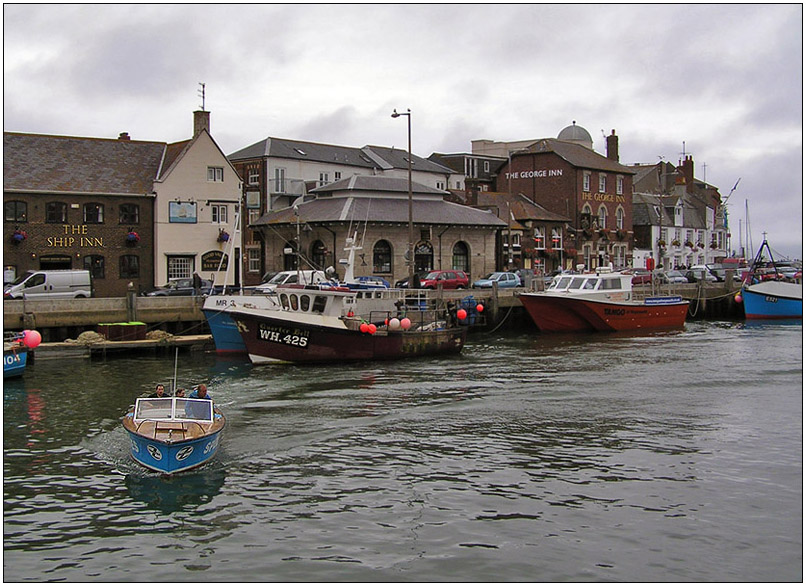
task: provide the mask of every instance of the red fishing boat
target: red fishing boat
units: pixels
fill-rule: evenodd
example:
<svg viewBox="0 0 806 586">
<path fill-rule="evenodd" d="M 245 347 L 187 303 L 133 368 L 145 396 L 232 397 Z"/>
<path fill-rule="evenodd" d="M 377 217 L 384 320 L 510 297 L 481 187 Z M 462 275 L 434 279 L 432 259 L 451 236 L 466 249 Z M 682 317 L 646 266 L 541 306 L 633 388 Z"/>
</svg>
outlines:
<svg viewBox="0 0 806 586">
<path fill-rule="evenodd" d="M 546 291 L 520 294 L 520 301 L 538 328 L 544 333 L 575 332 L 606 332 L 615 331 L 683 328 L 689 304 L 679 296 L 650 296 L 638 300 L 632 289 L 632 275 L 616 273 L 606 270 L 600 270 L 593 274 L 558 275 Z"/>
</svg>

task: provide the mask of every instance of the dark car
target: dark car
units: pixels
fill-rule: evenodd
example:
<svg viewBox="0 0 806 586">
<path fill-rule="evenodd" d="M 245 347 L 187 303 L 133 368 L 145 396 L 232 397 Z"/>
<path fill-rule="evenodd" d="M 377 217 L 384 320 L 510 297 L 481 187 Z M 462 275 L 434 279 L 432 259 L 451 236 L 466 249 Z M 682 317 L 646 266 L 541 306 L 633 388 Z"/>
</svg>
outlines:
<svg viewBox="0 0 806 586">
<path fill-rule="evenodd" d="M 699 268 L 701 269 L 694 269 L 686 271 L 685 275 L 689 283 L 696 283 L 702 280 L 709 283 L 718 282 L 718 278 L 709 271 L 710 270 Z"/>
<path fill-rule="evenodd" d="M 145 294 L 147 296 L 191 296 L 197 294 L 193 285 L 193 278 L 172 278 L 165 286 L 157 288 Z M 211 281 L 202 279 L 198 294 L 206 294 L 210 292 L 212 284 Z"/>
<path fill-rule="evenodd" d="M 467 274 L 462 271 L 454 270 L 444 270 L 440 271 L 432 271 L 421 279 L 421 288 L 426 289 L 435 289 L 441 285 L 443 289 L 466 289 L 469 285 L 469 278 Z"/>
<path fill-rule="evenodd" d="M 395 288 L 409 288 L 408 282 L 409 278 L 408 276 L 395 282 Z M 425 272 L 421 272 L 415 273 L 417 279 L 421 281 L 430 271 Z"/>
</svg>

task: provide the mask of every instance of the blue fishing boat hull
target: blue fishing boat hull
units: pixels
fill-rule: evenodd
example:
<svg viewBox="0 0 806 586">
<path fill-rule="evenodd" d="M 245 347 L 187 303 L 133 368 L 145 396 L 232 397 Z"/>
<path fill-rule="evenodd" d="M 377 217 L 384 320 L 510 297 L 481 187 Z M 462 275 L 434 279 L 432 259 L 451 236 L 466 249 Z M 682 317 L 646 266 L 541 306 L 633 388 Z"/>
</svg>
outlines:
<svg viewBox="0 0 806 586">
<path fill-rule="evenodd" d="M 746 319 L 781 319 L 802 318 L 802 286 L 790 283 L 775 283 L 775 289 L 770 288 L 768 282 L 757 285 L 752 285 L 743 289 L 741 294 L 743 301 Z"/>
<path fill-rule="evenodd" d="M 129 436 L 131 443 L 131 454 L 133 459 L 143 466 L 152 470 L 166 474 L 172 474 L 185 471 L 203 465 L 212 459 L 218 451 L 220 436 L 221 431 L 197 439 L 173 443 L 168 443 L 145 438 L 139 435 L 129 432 Z"/>
<path fill-rule="evenodd" d="M 27 349 L 23 348 L 19 348 L 15 350 L 4 350 L 3 377 L 6 378 L 18 377 L 23 375 L 27 364 Z"/>
<path fill-rule="evenodd" d="M 246 354 L 247 349 L 237 325 L 228 312 L 217 310 L 205 310 L 203 311 L 212 334 L 217 353 L 224 354 Z"/>
</svg>

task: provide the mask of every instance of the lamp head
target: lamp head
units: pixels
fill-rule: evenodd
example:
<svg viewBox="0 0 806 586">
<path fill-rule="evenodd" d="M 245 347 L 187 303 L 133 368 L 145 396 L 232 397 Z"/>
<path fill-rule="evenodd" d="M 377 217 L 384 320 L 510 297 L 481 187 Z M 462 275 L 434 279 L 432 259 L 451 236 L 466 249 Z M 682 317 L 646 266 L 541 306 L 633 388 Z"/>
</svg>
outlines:
<svg viewBox="0 0 806 586">
<path fill-rule="evenodd" d="M 400 116 L 399 112 L 398 114 L 395 108 L 392 113 L 391 116 L 392 118 L 396 118 Z"/>
</svg>

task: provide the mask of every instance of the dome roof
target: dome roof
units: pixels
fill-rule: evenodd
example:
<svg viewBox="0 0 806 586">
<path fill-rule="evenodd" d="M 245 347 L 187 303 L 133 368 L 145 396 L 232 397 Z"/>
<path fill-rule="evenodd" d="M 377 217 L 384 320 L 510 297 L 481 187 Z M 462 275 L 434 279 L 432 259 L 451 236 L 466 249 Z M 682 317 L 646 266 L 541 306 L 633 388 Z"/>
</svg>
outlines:
<svg viewBox="0 0 806 586">
<path fill-rule="evenodd" d="M 577 143 L 592 149 L 593 144 L 593 139 L 586 129 L 576 125 L 575 121 L 573 121 L 572 125 L 568 126 L 561 131 L 558 136 L 558 140 Z"/>
</svg>

